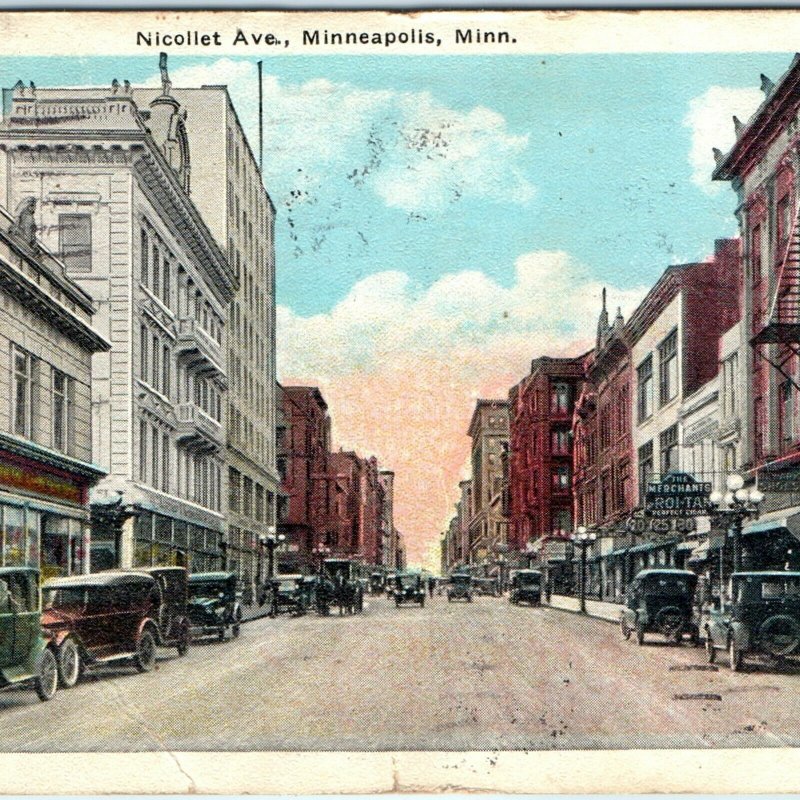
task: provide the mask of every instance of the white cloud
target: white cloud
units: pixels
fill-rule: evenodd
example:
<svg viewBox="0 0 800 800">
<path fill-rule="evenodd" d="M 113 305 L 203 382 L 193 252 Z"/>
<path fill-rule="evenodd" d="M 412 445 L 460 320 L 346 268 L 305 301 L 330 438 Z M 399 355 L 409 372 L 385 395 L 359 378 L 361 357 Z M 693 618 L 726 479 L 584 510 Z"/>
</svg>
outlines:
<svg viewBox="0 0 800 800">
<path fill-rule="evenodd" d="M 272 75 L 264 75 L 265 172 L 271 188 L 299 191 L 290 201 L 292 205 L 313 204 L 320 185 L 338 184 L 374 192 L 386 205 L 419 214 L 440 210 L 464 197 L 488 198 L 514 204 L 524 204 L 533 196 L 534 188 L 524 173 L 522 157 L 528 146 L 528 136 L 511 133 L 503 116 L 483 106 L 461 111 L 439 104 L 430 93 L 361 89 L 352 84 L 320 79 L 295 84 L 285 83 Z M 257 74 L 254 62 L 223 58 L 209 64 L 176 69 L 169 74 L 174 87 L 227 84 L 241 121 L 252 138 L 257 132 Z M 146 83 L 157 86 L 161 78 L 155 75 Z"/>
<path fill-rule="evenodd" d="M 691 180 L 708 194 L 724 188 L 722 184 L 712 181 L 711 176 L 714 166 L 712 148 L 716 147 L 724 153 L 728 151 L 736 141 L 732 116 L 736 115 L 743 122 L 747 122 L 765 96 L 756 88 L 743 88 L 719 86 L 711 86 L 708 90 L 690 101 L 689 110 L 683 121 L 683 125 L 691 129 L 691 146 L 689 158 L 693 171 Z"/>
</svg>

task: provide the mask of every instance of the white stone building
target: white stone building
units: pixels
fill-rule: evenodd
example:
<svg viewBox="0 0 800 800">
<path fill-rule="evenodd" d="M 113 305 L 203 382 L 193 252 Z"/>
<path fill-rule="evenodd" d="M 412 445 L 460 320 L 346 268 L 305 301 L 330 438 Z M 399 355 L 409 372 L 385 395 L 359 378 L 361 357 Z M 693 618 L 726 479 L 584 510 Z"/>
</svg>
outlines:
<svg viewBox="0 0 800 800">
<path fill-rule="evenodd" d="M 222 567 L 224 558 L 225 401 L 227 385 L 226 309 L 238 284 L 235 273 L 190 196 L 191 157 L 186 114 L 167 82 L 145 102 L 135 100 L 129 84 L 116 81 L 107 89 L 35 89 L 21 84 L 4 92 L 4 117 L 0 132 L 0 203 L 15 208 L 28 197 L 36 200 L 36 221 L 45 244 L 62 258 L 68 275 L 97 301 L 96 330 L 112 344 L 111 352 L 94 356 L 92 385 L 93 459 L 110 473 L 92 493 L 93 568 L 168 563 L 187 564 L 194 571 Z"/>
</svg>

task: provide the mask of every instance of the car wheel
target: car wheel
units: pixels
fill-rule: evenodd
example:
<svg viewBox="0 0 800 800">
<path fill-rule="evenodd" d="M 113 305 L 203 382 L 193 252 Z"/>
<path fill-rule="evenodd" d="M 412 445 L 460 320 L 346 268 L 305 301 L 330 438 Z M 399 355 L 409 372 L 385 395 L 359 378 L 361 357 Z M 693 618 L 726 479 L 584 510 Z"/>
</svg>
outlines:
<svg viewBox="0 0 800 800">
<path fill-rule="evenodd" d="M 218 641 L 222 642 L 225 638 L 225 627 L 223 626 L 218 630 L 217 635 Z"/>
<path fill-rule="evenodd" d="M 425 600 L 424 595 L 420 600 L 420 607 L 424 607 L 425 603 Z"/>
<path fill-rule="evenodd" d="M 709 664 L 713 664 L 716 659 L 716 651 L 711 634 L 709 629 L 706 629 L 705 636 L 705 648 L 706 652 L 707 660 Z"/>
<path fill-rule="evenodd" d="M 471 595 L 467 595 L 467 602 L 470 603 L 472 602 L 472 597 Z"/>
<path fill-rule="evenodd" d="M 138 671 L 143 673 L 154 670 L 156 659 L 156 641 L 150 630 L 144 630 L 141 634 L 137 643 L 136 654 L 134 658 L 134 663 Z"/>
<path fill-rule="evenodd" d="M 641 646 L 644 644 L 644 626 L 637 622 L 636 629 L 636 640 L 638 645 Z"/>
<path fill-rule="evenodd" d="M 620 619 L 620 627 L 622 635 L 624 640 L 629 640 L 632 632 L 627 622 L 623 615 Z"/>
<path fill-rule="evenodd" d="M 190 646 L 191 639 L 190 630 L 188 624 L 183 624 L 181 628 L 177 646 L 177 654 L 182 657 L 187 653 Z"/>
<path fill-rule="evenodd" d="M 731 671 L 737 672 L 741 670 L 742 666 L 742 654 L 740 649 L 734 638 L 731 638 L 729 645 L 729 662 Z"/>
<path fill-rule="evenodd" d="M 694 647 L 698 647 L 700 644 L 700 640 L 699 631 L 697 627 L 693 628 L 689 638 L 690 644 Z"/>
<path fill-rule="evenodd" d="M 60 685 L 65 688 L 71 688 L 78 682 L 81 672 L 81 659 L 79 649 L 75 640 L 73 637 L 67 637 L 58 649 L 58 675 Z"/>
<path fill-rule="evenodd" d="M 42 653 L 40 661 L 38 673 L 34 681 L 34 688 L 39 699 L 44 702 L 50 700 L 56 692 L 58 687 L 59 678 L 57 658 L 52 649 L 47 646 Z"/>
</svg>

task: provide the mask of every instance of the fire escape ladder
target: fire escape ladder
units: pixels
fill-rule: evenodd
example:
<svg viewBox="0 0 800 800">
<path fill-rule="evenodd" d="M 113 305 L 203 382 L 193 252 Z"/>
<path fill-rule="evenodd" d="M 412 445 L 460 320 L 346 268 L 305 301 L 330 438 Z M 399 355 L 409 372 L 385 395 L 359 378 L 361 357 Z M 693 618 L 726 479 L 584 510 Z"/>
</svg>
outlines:
<svg viewBox="0 0 800 800">
<path fill-rule="evenodd" d="M 794 355 L 800 357 L 800 223 L 800 204 L 794 213 L 785 251 L 778 274 L 766 324 L 752 339 L 750 343 L 754 350 L 778 372 L 800 390 L 796 377 L 786 367 Z M 777 351 L 774 355 L 770 355 L 769 345 L 778 345 Z"/>
</svg>

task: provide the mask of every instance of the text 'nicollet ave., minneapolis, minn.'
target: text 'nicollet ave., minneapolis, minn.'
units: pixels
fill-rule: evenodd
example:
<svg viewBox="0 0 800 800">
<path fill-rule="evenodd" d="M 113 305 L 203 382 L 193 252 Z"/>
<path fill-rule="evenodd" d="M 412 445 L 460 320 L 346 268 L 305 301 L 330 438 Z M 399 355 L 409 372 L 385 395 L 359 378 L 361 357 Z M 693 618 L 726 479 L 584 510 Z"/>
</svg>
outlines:
<svg viewBox="0 0 800 800">
<path fill-rule="evenodd" d="M 290 38 L 274 32 L 238 30 L 233 34 L 224 35 L 219 31 L 204 32 L 197 30 L 175 31 L 136 31 L 136 46 L 161 47 L 220 47 L 225 46 L 248 47 L 289 47 Z M 301 46 L 352 46 L 367 45 L 387 47 L 413 45 L 442 46 L 443 40 L 437 33 L 421 28 L 411 28 L 402 30 L 360 31 L 330 31 L 326 29 L 303 29 L 300 40 Z M 508 31 L 471 28 L 454 28 L 450 35 L 451 42 L 457 45 L 471 45 L 514 44 L 517 40 Z"/>
</svg>

